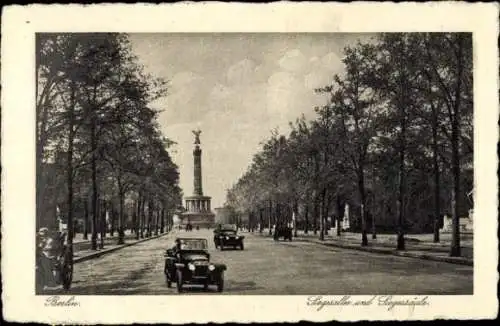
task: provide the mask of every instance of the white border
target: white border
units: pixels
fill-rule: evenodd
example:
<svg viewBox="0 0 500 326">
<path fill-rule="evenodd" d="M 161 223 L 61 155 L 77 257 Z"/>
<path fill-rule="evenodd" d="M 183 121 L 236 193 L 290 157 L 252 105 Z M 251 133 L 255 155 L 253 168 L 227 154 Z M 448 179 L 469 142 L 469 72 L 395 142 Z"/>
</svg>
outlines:
<svg viewBox="0 0 500 326">
<path fill-rule="evenodd" d="M 84 322 L 89 323 L 119 323 L 160 322 L 173 323 L 204 322 L 299 321 L 417 319 L 450 318 L 465 319 L 494 318 L 499 310 L 496 295 L 498 253 L 497 228 L 497 167 L 496 144 L 498 140 L 498 7 L 493 4 L 476 4 L 439 2 L 422 4 L 364 3 L 339 4 L 313 3 L 233 4 L 216 3 L 198 4 L 188 3 L 165 5 L 40 5 L 4 7 L 2 18 L 2 169 L 2 248 L 3 306 L 5 319 L 11 321 L 32 321 L 54 323 Z M 44 298 L 33 296 L 34 234 L 35 199 L 34 192 L 35 177 L 34 142 L 34 32 L 64 32 L 114 31 L 119 32 L 362 32 L 473 31 L 475 68 L 474 74 L 475 114 L 475 172 L 477 185 L 475 203 L 475 237 L 474 296 L 431 296 L 429 306 L 414 309 L 398 308 L 392 311 L 377 306 L 361 307 L 327 307 L 319 312 L 305 304 L 306 296 L 77 296 L 80 306 L 75 308 L 44 307 Z M 193 305 L 193 299 L 197 309 L 181 314 L 184 307 Z"/>
</svg>

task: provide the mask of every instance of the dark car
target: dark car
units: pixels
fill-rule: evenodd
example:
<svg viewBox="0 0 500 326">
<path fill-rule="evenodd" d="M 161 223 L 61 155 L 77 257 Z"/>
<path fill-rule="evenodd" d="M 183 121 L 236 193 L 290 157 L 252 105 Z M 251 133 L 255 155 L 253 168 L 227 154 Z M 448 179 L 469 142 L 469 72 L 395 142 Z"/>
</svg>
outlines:
<svg viewBox="0 0 500 326">
<path fill-rule="evenodd" d="M 286 225 L 279 225 L 281 226 L 276 226 L 273 237 L 276 241 L 282 238 L 285 240 L 293 241 L 292 240 L 292 228 Z"/>
<path fill-rule="evenodd" d="M 224 271 L 228 268 L 223 264 L 217 264 L 210 262 L 210 255 L 208 252 L 208 244 L 206 239 L 194 238 L 177 238 L 174 247 L 166 250 L 165 257 L 165 266 L 164 271 L 168 288 L 174 281 L 177 285 L 177 289 L 179 293 L 183 291 L 183 285 L 203 285 L 206 291 L 210 285 L 216 285 L 218 292 L 222 292 L 224 287 Z"/>
<path fill-rule="evenodd" d="M 220 250 L 224 250 L 225 247 L 240 248 L 238 249 L 244 250 L 244 236 L 239 235 L 236 230 L 236 228 L 230 227 L 222 227 L 214 230 L 214 243 L 216 248 L 220 248 Z"/>
</svg>

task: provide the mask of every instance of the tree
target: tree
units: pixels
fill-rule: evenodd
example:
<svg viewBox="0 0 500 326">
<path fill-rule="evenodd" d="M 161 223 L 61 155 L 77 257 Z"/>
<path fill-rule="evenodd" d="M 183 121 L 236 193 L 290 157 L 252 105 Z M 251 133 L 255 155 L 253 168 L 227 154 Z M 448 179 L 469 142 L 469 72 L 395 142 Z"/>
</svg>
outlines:
<svg viewBox="0 0 500 326">
<path fill-rule="evenodd" d="M 472 163 L 473 146 L 472 109 L 472 48 L 469 34 L 423 33 L 388 33 L 379 35 L 371 41 L 347 47 L 344 52 L 344 74 L 333 76 L 331 84 L 317 91 L 330 97 L 328 105 L 316 109 L 316 117 L 312 120 L 298 119 L 290 125 L 291 133 L 287 136 L 273 132 L 253 159 L 247 171 L 228 192 L 227 204 L 250 212 L 268 210 L 269 226 L 273 222 L 282 222 L 291 212 L 297 212 L 297 203 L 303 202 L 306 233 L 309 225 L 309 208 L 311 208 L 315 233 L 319 216 L 320 238 L 323 238 L 325 222 L 331 209 L 335 209 L 339 223 L 347 202 L 356 205 L 354 211 L 361 211 L 362 244 L 367 245 L 367 229 L 370 221 L 374 238 L 379 224 L 393 230 L 395 219 L 397 230 L 397 249 L 405 249 L 404 235 L 408 230 L 419 231 L 433 229 L 435 241 L 439 241 L 439 225 L 441 209 L 451 204 L 454 212 L 454 238 L 451 255 L 459 254 L 458 218 L 465 196 L 459 192 L 463 183 L 472 188 L 472 176 L 469 170 Z M 245 204 L 244 200 L 256 189 L 260 189 L 259 195 Z M 453 201 L 439 189 L 453 189 Z M 353 224 L 355 229 L 359 226 L 356 219 Z"/>
<path fill-rule="evenodd" d="M 340 121 L 342 139 L 343 143 L 342 150 L 350 167 L 356 176 L 358 189 L 361 204 L 362 246 L 368 245 L 366 214 L 367 203 L 365 182 L 368 150 L 373 138 L 376 134 L 377 114 L 378 109 L 374 92 L 370 86 L 369 81 L 372 76 L 376 60 L 376 49 L 372 44 L 359 44 L 354 47 L 346 47 L 343 61 L 346 71 L 345 77 L 334 76 L 334 84 L 321 89 L 317 91 L 329 93 L 331 97 L 330 108 L 336 119 Z"/>
<path fill-rule="evenodd" d="M 124 199 L 127 192 L 138 187 L 143 168 L 142 157 L 133 155 L 139 141 L 141 149 L 149 147 L 161 147 L 162 167 L 169 163 L 169 177 L 161 180 L 176 199 L 179 192 L 177 168 L 171 161 L 166 150 L 172 143 L 160 134 L 156 120 L 158 114 L 147 107 L 148 103 L 166 94 L 165 82 L 145 74 L 133 55 L 126 35 L 113 33 L 96 33 L 92 34 L 41 34 L 37 36 L 37 204 L 46 196 L 43 177 L 50 160 L 55 160 L 56 175 L 63 171 L 66 176 L 67 202 L 66 206 L 70 239 L 73 231 L 74 191 L 75 182 L 85 190 L 80 196 L 87 197 L 87 179 L 91 177 L 92 205 L 92 248 L 97 249 L 99 198 L 114 196 L 110 193 L 117 189 L 119 242 L 123 243 L 124 211 Z M 110 172 L 117 184 L 98 186 L 108 182 L 105 177 Z M 145 190 L 155 194 L 167 188 L 155 186 Z M 37 222 L 42 213 L 39 208 Z"/>
<path fill-rule="evenodd" d="M 451 129 L 451 138 L 452 156 L 451 160 L 453 179 L 452 206 L 453 224 L 452 240 L 450 256 L 460 256 L 461 252 L 460 247 L 459 214 L 462 209 L 461 200 L 461 189 L 460 185 L 461 173 L 460 151 L 461 141 L 472 148 L 469 137 L 462 137 L 462 120 L 468 121 L 463 118 L 471 115 L 469 113 L 472 109 L 472 38 L 470 33 L 454 33 L 452 34 L 430 34 L 424 42 L 429 68 L 426 72 L 427 78 L 436 84 L 447 111 Z M 447 45 L 444 51 L 443 44 Z"/>
</svg>

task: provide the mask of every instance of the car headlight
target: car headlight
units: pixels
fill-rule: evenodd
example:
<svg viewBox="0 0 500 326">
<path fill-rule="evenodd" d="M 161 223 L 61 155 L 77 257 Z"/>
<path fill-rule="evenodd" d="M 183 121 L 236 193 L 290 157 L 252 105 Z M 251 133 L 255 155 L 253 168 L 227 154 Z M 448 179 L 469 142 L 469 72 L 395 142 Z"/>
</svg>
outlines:
<svg viewBox="0 0 500 326">
<path fill-rule="evenodd" d="M 236 236 L 235 239 L 239 239 L 239 236 Z"/>
<path fill-rule="evenodd" d="M 209 265 L 208 269 L 211 271 L 215 270 L 215 266 L 213 265 Z"/>
<path fill-rule="evenodd" d="M 195 266 L 192 264 L 188 264 L 188 268 L 189 270 L 194 271 L 195 270 Z"/>
<path fill-rule="evenodd" d="M 226 236 L 226 240 L 229 240 L 229 238 L 230 237 Z"/>
</svg>

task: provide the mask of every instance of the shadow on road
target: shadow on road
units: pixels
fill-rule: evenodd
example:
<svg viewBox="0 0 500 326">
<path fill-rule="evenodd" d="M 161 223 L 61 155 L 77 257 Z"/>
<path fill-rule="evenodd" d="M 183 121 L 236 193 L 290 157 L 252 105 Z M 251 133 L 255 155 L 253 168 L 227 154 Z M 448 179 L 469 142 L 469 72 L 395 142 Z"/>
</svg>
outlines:
<svg viewBox="0 0 500 326">
<path fill-rule="evenodd" d="M 219 249 L 219 253 L 221 250 L 222 252 L 233 251 L 241 251 L 243 250 L 241 250 L 238 248 L 230 248 L 226 247 L 222 250 Z M 244 248 L 246 249 L 242 251 L 248 251 L 247 250 L 247 248 Z"/>
<path fill-rule="evenodd" d="M 225 293 L 238 292 L 248 291 L 253 290 L 264 289 L 264 287 L 257 286 L 256 282 L 251 281 L 245 282 L 231 281 L 227 281 L 224 290 Z M 183 286 L 184 294 L 221 294 L 216 291 L 216 287 L 211 285 L 208 290 L 204 290 L 202 286 L 191 285 L 189 286 Z"/>
<path fill-rule="evenodd" d="M 225 292 L 236 292 L 254 290 L 263 289 L 265 288 L 261 286 L 257 286 L 257 284 L 253 281 L 246 281 L 242 282 L 234 281 L 228 281 L 225 290 Z"/>
</svg>

